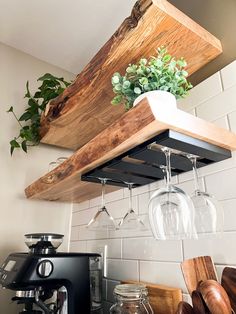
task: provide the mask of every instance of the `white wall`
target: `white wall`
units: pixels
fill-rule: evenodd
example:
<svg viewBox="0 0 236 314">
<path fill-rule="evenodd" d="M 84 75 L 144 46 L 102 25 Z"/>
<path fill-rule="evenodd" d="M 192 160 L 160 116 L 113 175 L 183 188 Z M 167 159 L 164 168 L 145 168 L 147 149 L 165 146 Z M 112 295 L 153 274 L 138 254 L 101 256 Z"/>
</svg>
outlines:
<svg viewBox="0 0 236 314">
<path fill-rule="evenodd" d="M 0 98 L 1 102 L 0 111 L 0 163 L 1 167 L 0 178 L 0 264 L 10 252 L 22 251 L 26 251 L 23 234 L 33 232 L 55 232 L 65 234 L 65 240 L 62 249 L 67 250 L 68 242 L 68 231 L 70 227 L 71 211 L 71 205 L 67 204 L 48 202 L 31 201 L 26 199 L 24 193 L 24 188 L 40 176 L 47 172 L 49 162 L 61 156 L 68 156 L 71 152 L 54 148 L 44 145 L 31 149 L 28 154 L 17 150 L 11 158 L 9 151 L 9 142 L 17 133 L 19 129 L 16 122 L 10 114 L 6 112 L 12 104 L 19 115 L 22 113 L 25 103 L 24 97 L 25 91 L 25 83 L 29 79 L 31 89 L 35 90 L 37 83 L 36 81 L 38 77 L 47 72 L 64 77 L 69 80 L 73 78 L 72 74 L 64 71 L 54 66 L 48 64 L 19 51 L 0 43 Z M 9 292 L 0 289 L 0 312 L 5 314 L 18 313 L 14 305 L 11 304 Z"/>
<path fill-rule="evenodd" d="M 113 287 L 119 280 L 126 279 L 140 280 L 180 287 L 187 298 L 187 292 L 180 268 L 180 262 L 188 258 L 201 255 L 211 255 L 217 266 L 217 270 L 220 274 L 225 264 L 236 265 L 236 252 L 235 247 L 236 237 L 236 155 L 234 152 L 232 158 L 200 169 L 201 182 L 207 191 L 215 195 L 223 205 L 225 214 L 225 232 L 223 238 L 218 240 L 172 241 L 155 241 L 151 236 L 151 231 L 144 232 L 118 231 L 106 233 L 102 232 L 97 233 L 88 231 L 85 226 L 96 211 L 100 202 L 99 198 L 93 199 L 74 206 L 73 213 L 71 237 L 71 251 L 102 251 L 104 246 L 108 244 L 108 278 L 104 283 L 105 290 L 104 295 L 108 309 L 113 299 L 112 294 Z M 220 126 L 236 132 L 236 61 L 206 80 L 192 90 L 191 94 L 186 100 L 179 102 L 179 107 L 209 121 L 213 121 Z M 107 207 L 115 219 L 120 220 L 127 210 L 128 203 L 127 190 L 122 189 L 107 195 Z M 155 189 L 161 186 L 164 182 L 158 182 L 134 190 L 134 207 L 144 220 L 147 221 L 147 206 L 150 196 Z M 177 185 L 191 194 L 194 186 L 191 171 L 175 178 Z"/>
</svg>

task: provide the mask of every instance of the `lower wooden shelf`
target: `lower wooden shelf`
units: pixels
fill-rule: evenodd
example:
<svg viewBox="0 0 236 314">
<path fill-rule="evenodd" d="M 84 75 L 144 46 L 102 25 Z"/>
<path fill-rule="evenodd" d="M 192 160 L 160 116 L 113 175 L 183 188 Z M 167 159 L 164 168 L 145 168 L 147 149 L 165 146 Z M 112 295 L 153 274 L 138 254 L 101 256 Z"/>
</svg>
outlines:
<svg viewBox="0 0 236 314">
<path fill-rule="evenodd" d="M 112 160 L 117 158 L 124 163 L 129 161 L 121 159 L 129 152 L 145 144 L 145 146 L 156 137 L 162 138 L 162 145 L 167 145 L 169 136 L 165 138 L 162 134 L 169 130 L 172 137 L 174 148 L 179 149 L 179 138 L 173 141 L 173 137 L 178 133 L 185 136 L 185 143 L 188 138 L 196 140 L 194 145 L 190 144 L 192 150 L 186 151 L 201 156 L 200 163 L 205 164 L 222 160 L 231 156 L 230 151 L 236 150 L 236 135 L 211 123 L 196 117 L 190 114 L 177 109 L 169 109 L 158 106 L 158 102 L 152 102 L 145 97 L 137 106 L 133 108 L 114 123 L 108 127 L 89 142 L 77 151 L 65 162 L 49 173 L 43 176 L 26 188 L 25 193 L 28 198 L 42 199 L 51 201 L 80 202 L 87 200 L 100 195 L 100 185 L 90 182 L 81 181 L 93 171 L 102 169 Z M 150 162 L 142 159 L 142 166 L 150 167 Z M 146 180 L 144 184 L 149 183 L 156 179 L 152 177 L 152 180 Z M 145 177 L 139 173 L 138 176 L 140 180 Z M 138 160 L 139 158 L 129 155 L 128 157 Z M 116 189 L 118 187 L 110 187 L 109 191 Z M 129 170 L 124 172 L 129 174 L 133 171 Z M 136 186 L 143 184 L 140 181 Z M 197 146 L 199 149 L 198 153 L 196 150 Z M 120 167 L 124 167 L 123 163 Z M 177 173 L 182 169 L 178 169 Z"/>
</svg>

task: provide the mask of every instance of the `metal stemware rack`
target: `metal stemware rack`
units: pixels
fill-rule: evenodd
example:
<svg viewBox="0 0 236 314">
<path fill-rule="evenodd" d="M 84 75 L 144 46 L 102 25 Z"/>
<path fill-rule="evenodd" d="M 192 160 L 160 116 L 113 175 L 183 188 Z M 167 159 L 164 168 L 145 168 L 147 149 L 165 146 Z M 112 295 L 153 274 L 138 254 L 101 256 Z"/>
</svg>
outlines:
<svg viewBox="0 0 236 314">
<path fill-rule="evenodd" d="M 100 178 L 107 178 L 107 184 L 124 187 L 128 185 L 124 182 L 132 182 L 134 188 L 151 183 L 164 178 L 163 166 L 166 166 L 166 159 L 164 154 L 161 150 L 162 147 L 167 147 L 172 150 L 171 159 L 172 176 L 173 176 L 192 170 L 192 165 L 190 161 L 186 156 L 190 154 L 198 157 L 197 166 L 198 168 L 227 159 L 231 157 L 231 151 L 215 145 L 206 142 L 171 130 L 167 130 L 151 139 L 102 165 L 82 175 L 82 180 L 96 183 L 100 183 Z"/>
</svg>

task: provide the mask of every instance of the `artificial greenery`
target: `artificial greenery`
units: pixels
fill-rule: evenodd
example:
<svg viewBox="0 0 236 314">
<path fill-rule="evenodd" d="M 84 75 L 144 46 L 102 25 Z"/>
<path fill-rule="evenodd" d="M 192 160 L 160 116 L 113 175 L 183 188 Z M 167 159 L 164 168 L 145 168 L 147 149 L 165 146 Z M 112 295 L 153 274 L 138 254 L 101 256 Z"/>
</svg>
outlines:
<svg viewBox="0 0 236 314">
<path fill-rule="evenodd" d="M 185 69 L 187 64 L 184 58 L 176 59 L 170 55 L 165 47 L 160 47 L 157 51 L 157 56 L 154 56 L 149 59 L 142 58 L 137 64 L 130 64 L 127 68 L 124 76 L 117 72 L 113 74 L 112 81 L 113 90 L 116 95 L 113 99 L 111 103 L 115 105 L 122 103 L 128 111 L 131 107 L 132 108 L 134 100 L 141 94 L 149 91 L 158 90 L 168 91 L 174 95 L 176 99 L 185 97 L 193 86 L 186 79 L 188 73 Z"/>
<path fill-rule="evenodd" d="M 25 152 L 27 152 L 28 147 L 38 145 L 40 141 L 40 121 L 41 115 L 45 110 L 46 106 L 51 99 L 53 99 L 62 93 L 64 90 L 70 83 L 65 81 L 63 78 L 59 78 L 52 75 L 52 74 L 47 73 L 37 80 L 42 82 L 37 91 L 32 95 L 29 89 L 29 83 L 27 80 L 26 87 L 26 93 L 24 98 L 28 99 L 27 100 L 27 106 L 23 114 L 18 118 L 14 111 L 13 105 L 8 111 L 13 114 L 20 127 L 19 135 L 10 141 L 10 150 L 11 156 L 16 148 L 21 148 Z"/>
</svg>

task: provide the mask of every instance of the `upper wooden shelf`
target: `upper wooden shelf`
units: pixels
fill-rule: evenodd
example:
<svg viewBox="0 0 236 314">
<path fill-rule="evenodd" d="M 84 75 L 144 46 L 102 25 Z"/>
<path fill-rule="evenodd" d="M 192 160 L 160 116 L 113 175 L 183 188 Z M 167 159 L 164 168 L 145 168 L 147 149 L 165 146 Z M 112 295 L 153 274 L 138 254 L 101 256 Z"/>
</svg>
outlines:
<svg viewBox="0 0 236 314">
<path fill-rule="evenodd" d="M 162 133 L 167 130 L 171 130 L 193 138 L 216 146 L 220 153 L 226 154 L 226 158 L 230 158 L 225 150 L 236 150 L 236 135 L 211 123 L 196 117 L 179 109 L 169 110 L 158 105 L 158 102 L 152 102 L 145 98 L 135 107 L 126 113 L 119 119 L 74 153 L 69 159 L 52 171 L 39 179 L 28 187 L 26 188 L 25 193 L 28 198 L 74 202 L 81 202 L 99 195 L 100 189 L 97 184 L 81 181 L 81 176 L 111 160 L 119 156 Z"/>
<path fill-rule="evenodd" d="M 111 82 L 112 74 L 117 71 L 124 73 L 126 66 L 130 63 L 136 62 L 142 57 L 148 57 L 155 54 L 158 46 L 165 45 L 171 54 L 177 57 L 184 57 L 188 63 L 188 71 L 190 75 L 219 55 L 222 51 L 220 41 L 172 5 L 167 0 L 139 0 L 134 7 L 131 14 L 121 25 L 110 39 L 94 57 L 91 61 L 77 77 L 73 84 L 66 89 L 64 93 L 50 103 L 47 108 L 46 115 L 42 115 L 41 128 L 42 143 L 69 148 L 74 150 L 80 148 L 121 116 L 124 112 L 123 106 L 112 106 L 110 102 L 113 97 Z"/>
</svg>

